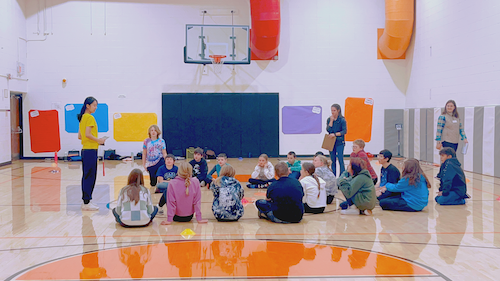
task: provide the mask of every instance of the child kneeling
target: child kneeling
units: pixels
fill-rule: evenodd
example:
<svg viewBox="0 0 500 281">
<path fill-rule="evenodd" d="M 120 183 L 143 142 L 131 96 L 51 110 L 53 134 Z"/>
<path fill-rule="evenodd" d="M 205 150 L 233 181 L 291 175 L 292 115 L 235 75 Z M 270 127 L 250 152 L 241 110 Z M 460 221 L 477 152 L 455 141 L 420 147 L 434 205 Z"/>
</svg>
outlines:
<svg viewBox="0 0 500 281">
<path fill-rule="evenodd" d="M 470 198 L 467 194 L 466 179 L 464 173 L 453 149 L 454 148 L 446 147 L 439 151 L 441 164 L 440 170 L 437 176 L 440 180 L 440 186 L 438 195 L 435 199 L 436 202 L 441 205 L 461 205 L 465 204 L 465 199 Z"/>
<path fill-rule="evenodd" d="M 396 184 L 387 183 L 385 186 L 380 188 L 380 192 L 400 192 L 398 195 L 382 199 L 379 201 L 380 207 L 384 210 L 404 211 L 411 212 L 421 211 L 423 209 L 427 206 L 429 193 L 430 183 L 420 166 L 418 160 L 414 159 L 410 159 L 405 161 L 401 180 Z"/>
<path fill-rule="evenodd" d="M 359 210 L 359 215 L 372 215 L 372 211 L 376 203 L 376 198 L 374 184 L 369 171 L 367 170 L 365 161 L 360 158 L 356 157 L 351 159 L 347 171 L 344 171 L 339 178 L 339 188 L 345 196 L 346 200 L 340 204 L 341 214 L 351 214 L 348 210 L 350 206 L 355 205 Z"/>
<path fill-rule="evenodd" d="M 128 177 L 128 185 L 121 189 L 118 199 L 117 207 L 112 210 L 116 220 L 116 222 L 125 227 L 140 227 L 149 225 L 159 210 L 156 206 L 153 206 L 149 190 L 144 185 L 144 180 L 142 171 L 139 169 L 133 169 Z"/>
</svg>

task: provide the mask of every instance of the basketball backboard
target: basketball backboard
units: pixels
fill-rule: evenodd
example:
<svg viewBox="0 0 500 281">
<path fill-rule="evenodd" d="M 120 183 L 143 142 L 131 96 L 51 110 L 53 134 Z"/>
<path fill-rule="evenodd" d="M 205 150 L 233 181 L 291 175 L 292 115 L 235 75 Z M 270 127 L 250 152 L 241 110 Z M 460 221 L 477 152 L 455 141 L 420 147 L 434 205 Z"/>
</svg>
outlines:
<svg viewBox="0 0 500 281">
<path fill-rule="evenodd" d="M 184 63 L 211 64 L 210 55 L 225 55 L 224 64 L 250 64 L 251 56 L 249 45 L 249 26 L 243 25 L 214 25 L 186 24 L 186 44 L 184 48 Z"/>
</svg>

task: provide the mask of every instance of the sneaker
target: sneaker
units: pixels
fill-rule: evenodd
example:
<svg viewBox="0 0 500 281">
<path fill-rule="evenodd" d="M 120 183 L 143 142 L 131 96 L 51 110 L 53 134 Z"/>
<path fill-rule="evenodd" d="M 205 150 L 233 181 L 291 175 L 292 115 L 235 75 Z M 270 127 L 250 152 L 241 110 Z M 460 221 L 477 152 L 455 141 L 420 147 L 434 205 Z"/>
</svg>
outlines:
<svg viewBox="0 0 500 281">
<path fill-rule="evenodd" d="M 247 184 L 247 187 L 251 189 L 258 188 L 258 186 L 254 184 Z"/>
<path fill-rule="evenodd" d="M 95 211 L 99 210 L 99 207 L 94 204 L 90 202 L 88 204 L 84 204 L 82 203 L 81 209 L 84 211 Z"/>
<path fill-rule="evenodd" d="M 360 210 L 355 207 L 355 205 L 350 206 L 349 208 L 340 210 L 340 213 L 344 215 L 359 214 Z"/>
</svg>

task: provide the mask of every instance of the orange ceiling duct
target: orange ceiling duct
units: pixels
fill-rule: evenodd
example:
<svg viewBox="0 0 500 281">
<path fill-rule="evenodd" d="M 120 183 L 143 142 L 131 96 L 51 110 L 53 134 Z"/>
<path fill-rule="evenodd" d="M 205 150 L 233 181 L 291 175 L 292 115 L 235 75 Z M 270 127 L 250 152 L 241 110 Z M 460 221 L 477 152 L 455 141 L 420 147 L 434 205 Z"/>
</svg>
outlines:
<svg viewBox="0 0 500 281">
<path fill-rule="evenodd" d="M 250 0 L 252 27 L 250 37 L 250 44 L 252 55 L 251 60 L 269 60 L 274 59 L 278 54 L 278 50 L 280 39 L 280 0 Z"/>
<path fill-rule="evenodd" d="M 385 16 L 386 14 L 385 28 L 381 29 L 378 29 L 378 42 L 377 46 L 378 50 L 378 59 L 404 59 L 405 57 L 406 51 L 409 45 L 412 35 L 414 20 L 414 10 L 415 0 L 385 0 Z"/>
</svg>

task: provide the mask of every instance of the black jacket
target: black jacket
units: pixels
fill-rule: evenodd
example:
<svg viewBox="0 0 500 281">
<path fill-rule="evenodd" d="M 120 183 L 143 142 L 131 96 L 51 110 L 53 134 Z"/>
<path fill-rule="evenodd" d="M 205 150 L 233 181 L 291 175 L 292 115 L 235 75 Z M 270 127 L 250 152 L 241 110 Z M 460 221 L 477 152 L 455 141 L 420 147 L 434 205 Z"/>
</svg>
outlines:
<svg viewBox="0 0 500 281">
<path fill-rule="evenodd" d="M 441 165 L 440 170 L 437 176 L 440 180 L 440 186 L 439 191 L 441 191 L 443 196 L 448 196 L 450 192 L 455 192 L 462 198 L 468 198 L 467 193 L 466 183 L 466 179 L 460 163 L 457 158 L 453 157 L 453 158 L 448 159 Z"/>
</svg>

